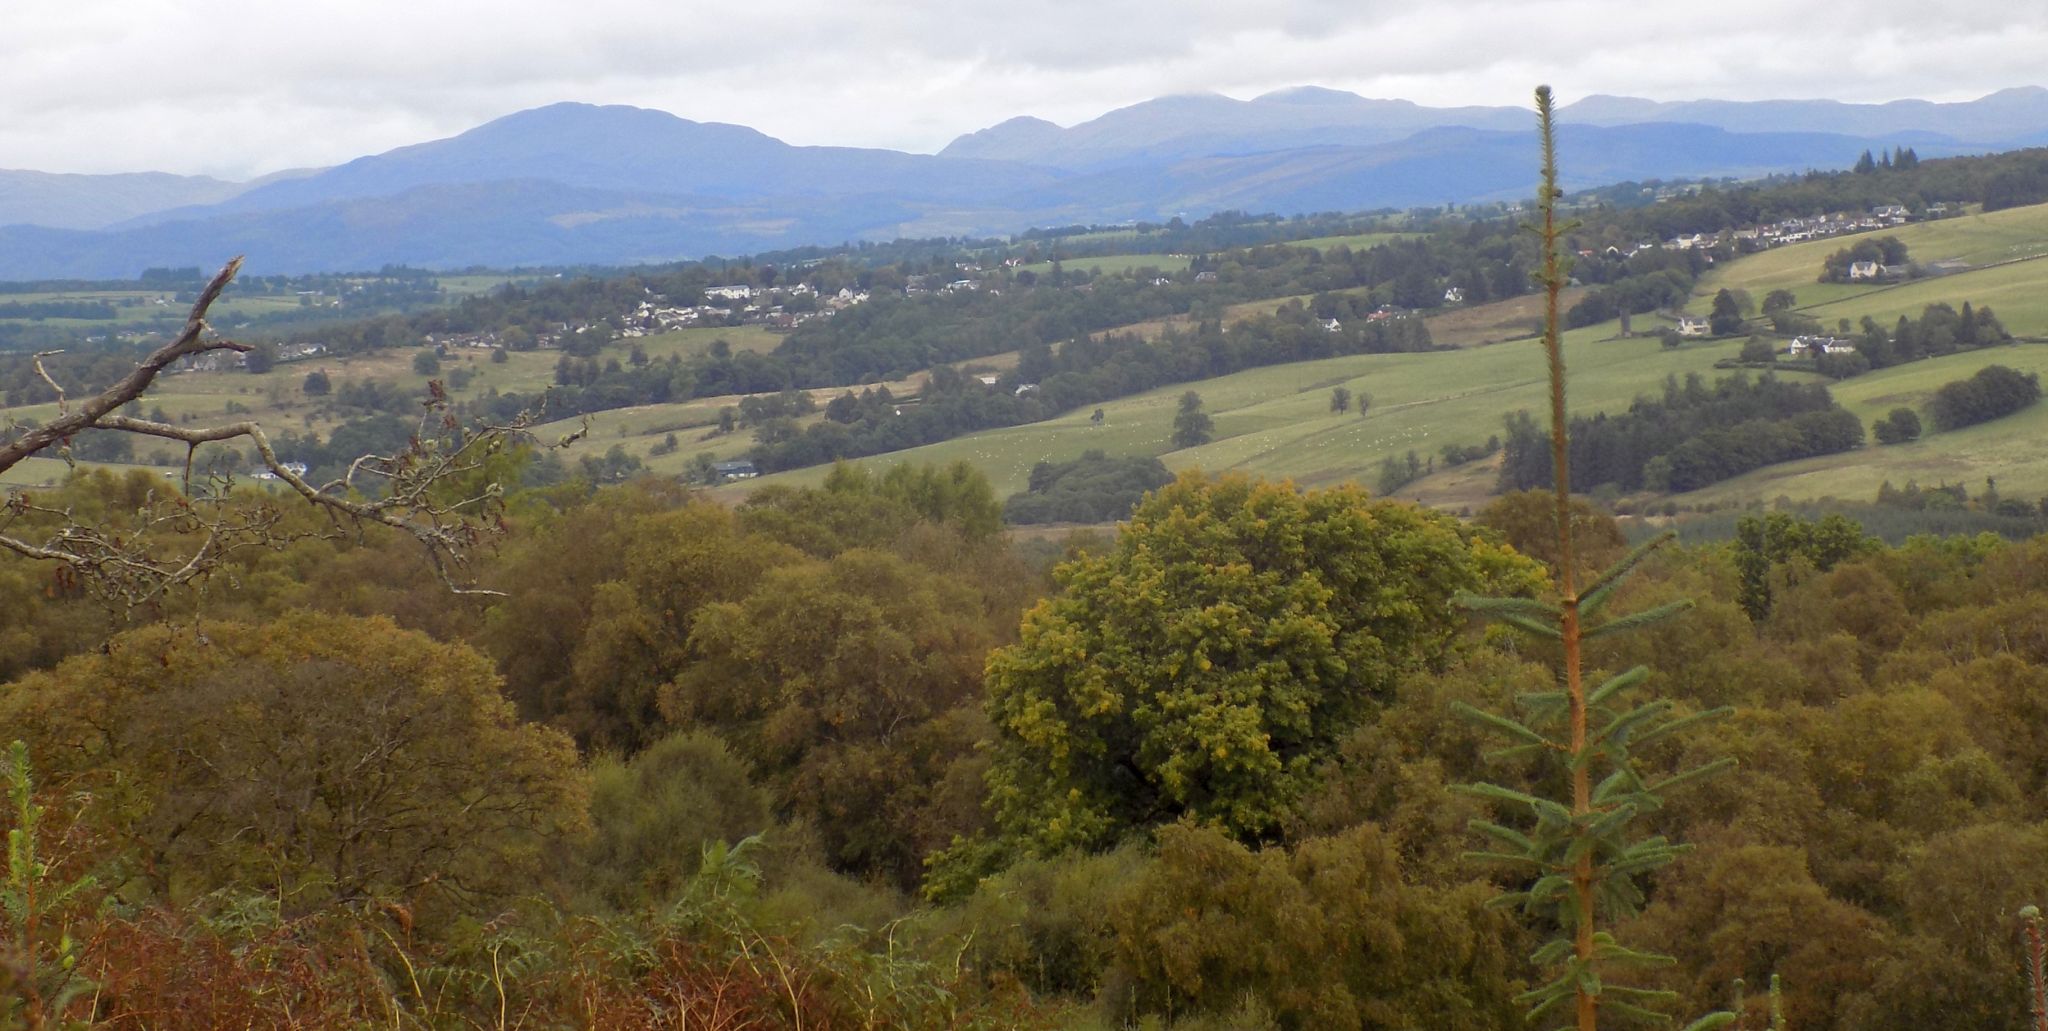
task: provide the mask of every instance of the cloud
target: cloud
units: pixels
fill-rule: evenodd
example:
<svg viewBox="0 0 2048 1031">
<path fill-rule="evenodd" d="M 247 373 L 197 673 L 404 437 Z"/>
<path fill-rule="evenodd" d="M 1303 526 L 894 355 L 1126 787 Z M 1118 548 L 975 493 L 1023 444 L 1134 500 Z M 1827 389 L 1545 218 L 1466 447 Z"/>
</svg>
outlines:
<svg viewBox="0 0 2048 1031">
<path fill-rule="evenodd" d="M 1036 5 L 886 0 L 857 5 L 811 0 L 729 6 L 667 0 L 382 0 L 289 4 L 245 0 L 78 0 L 16 4 L 0 42 L 0 163 L 59 171 L 167 170 L 237 176 L 339 160 L 453 133 L 514 110 L 567 99 L 657 107 L 689 118 L 747 123 L 788 141 L 935 150 L 955 135 L 1026 113 L 1069 124 L 1163 93 L 1214 91 L 1242 97 L 1308 83 L 1435 104 L 1521 104 L 1536 81 L 1552 82 L 1566 99 L 1599 91 L 1666 99 L 1812 97 L 1878 102 L 1912 95 L 1952 101 L 2034 81 L 2048 34 L 2048 7 L 1958 0 L 1933 11 L 1916 0 L 1784 4 L 1781 0 L 1727 0 L 1706 6 L 1614 0 L 1439 0 L 1292 0 L 1249 5 L 1238 0 L 1054 0 Z"/>
</svg>

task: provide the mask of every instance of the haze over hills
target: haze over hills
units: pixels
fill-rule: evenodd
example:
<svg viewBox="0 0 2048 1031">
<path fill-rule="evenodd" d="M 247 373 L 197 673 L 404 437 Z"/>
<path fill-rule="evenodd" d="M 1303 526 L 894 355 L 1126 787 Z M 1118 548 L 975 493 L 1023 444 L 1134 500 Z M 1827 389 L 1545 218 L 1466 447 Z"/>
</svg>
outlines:
<svg viewBox="0 0 2048 1031">
<path fill-rule="evenodd" d="M 1317 87 L 1299 87 L 1240 101 L 1214 93 L 1164 97 L 1121 108 L 1068 128 L 1025 116 L 959 137 L 940 152 L 944 156 L 1002 159 L 1072 169 L 1098 168 L 1171 156 L 1238 154 L 1303 146 L 1388 142 L 1427 128 L 1450 127 L 1526 132 L 1533 115 L 1520 107 L 1429 108 L 1403 100 L 1380 100 Z M 1662 102 L 1597 94 L 1561 108 L 1560 124 L 1610 126 L 1644 123 L 1684 123 L 1746 133 L 1813 133 L 1881 137 L 1918 132 L 2004 149 L 2048 140 L 2048 89 L 2022 86 L 1961 104 L 1906 100 L 1882 104 L 1856 104 L 1827 100 L 1716 101 Z"/>
<path fill-rule="evenodd" d="M 1436 108 L 1304 86 L 1242 101 L 1214 94 L 1159 97 L 1068 128 L 1024 117 L 961 137 L 934 156 L 862 148 L 793 146 L 744 126 L 691 121 L 648 109 L 566 103 L 518 112 L 450 138 L 403 147 L 336 166 L 241 184 L 165 175 L 71 176 L 0 172 L 0 226 L 0 248 L 0 278 L 127 278 L 150 266 L 209 265 L 240 252 L 266 272 L 342 271 L 399 263 L 436 267 L 632 263 L 906 236 L 1010 233 L 1036 225 L 1202 215 L 1226 209 L 1296 213 L 1516 199 L 1529 192 L 1529 112 L 1515 107 Z M 2006 149 L 2048 140 L 2048 90 L 2030 86 L 1955 105 L 1906 100 L 1878 106 L 1806 101 L 1664 103 L 1596 96 L 1564 109 L 1573 187 L 1656 178 L 1742 177 L 1846 166 L 1863 150 L 1910 145 L 1925 157 Z"/>
</svg>

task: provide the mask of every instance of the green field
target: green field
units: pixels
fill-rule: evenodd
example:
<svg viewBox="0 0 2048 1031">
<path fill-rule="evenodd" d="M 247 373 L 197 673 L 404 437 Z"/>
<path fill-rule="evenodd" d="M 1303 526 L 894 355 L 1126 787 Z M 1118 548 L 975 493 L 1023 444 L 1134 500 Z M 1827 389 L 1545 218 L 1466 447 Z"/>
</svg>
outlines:
<svg viewBox="0 0 2048 1031">
<path fill-rule="evenodd" d="M 1184 255 L 1146 254 L 1111 255 L 1062 259 L 1060 263 L 1064 269 L 1071 271 L 1088 270 L 1097 274 L 1111 274 L 1150 268 L 1165 272 L 1184 271 L 1190 267 L 1191 259 Z M 1051 271 L 1053 261 L 1043 261 L 1020 266 L 1019 270 L 1042 275 Z"/>
<path fill-rule="evenodd" d="M 1351 235 L 1318 237 L 1289 242 L 1289 246 L 1326 250 L 1341 246 L 1355 251 L 1368 249 L 1388 243 L 1416 237 L 1421 234 L 1390 232 L 1377 232 Z"/>
<path fill-rule="evenodd" d="M 1000 429 L 862 461 L 884 467 L 901 462 L 971 462 L 985 470 L 1002 495 L 1021 490 L 1035 462 L 1068 460 L 1093 447 L 1115 454 L 1158 455 L 1173 468 L 1233 469 L 1320 485 L 1356 478 L 1371 483 L 1380 460 L 1412 450 L 1430 456 L 1447 444 L 1474 444 L 1500 432 L 1504 413 L 1543 405 L 1545 374 L 1539 349 L 1530 343 L 1417 354 L 1359 355 L 1256 369 L 1220 378 L 1166 388 L 1104 404 L 1105 423 L 1095 427 L 1084 409 L 1045 422 Z M 1566 337 L 1575 411 L 1619 410 L 1639 395 L 1659 389 L 1666 374 L 1704 371 L 1740 348 L 1732 341 L 1665 350 L 1655 340 L 1608 340 L 1617 328 L 1611 323 L 1574 332 Z M 1216 440 L 1201 447 L 1174 451 L 1168 442 L 1177 399 L 1190 388 L 1201 395 L 1216 424 Z M 1328 406 L 1331 389 L 1340 385 L 1373 398 L 1367 416 L 1332 414 Z M 826 473 L 822 467 L 765 477 L 761 482 L 816 482 Z"/>
<path fill-rule="evenodd" d="M 1985 476 L 1996 477 L 2003 494 L 2031 497 L 2048 493 L 2048 401 L 2011 416 L 1948 433 L 1931 432 L 1915 443 L 1880 447 L 1873 442 L 1855 451 L 1769 467 L 1677 499 L 1681 504 L 1763 498 L 1872 500 L 1885 479 L 1901 487 L 1910 478 L 1928 486 L 1942 482 L 1966 484 L 1973 494 L 1983 489 Z M 2048 377 L 2048 344 L 2020 344 L 1926 360 L 1865 374 L 1830 386 L 1838 401 L 1868 423 L 1897 407 L 1920 408 L 1938 386 L 1969 376 L 1984 365 L 1999 364 Z"/>
<path fill-rule="evenodd" d="M 1976 266 L 2048 255 L 2048 204 L 1914 224 L 1867 234 L 1812 241 L 1774 249 L 1740 259 L 1701 278 L 1687 310 L 1705 315 L 1720 288 L 1746 290 L 1757 303 L 1773 289 L 1789 289 L 1798 297 L 1798 308 L 1830 324 L 1843 316 L 1857 322 L 1865 313 L 1889 322 L 1902 313 L 1917 317 L 1927 303 L 1990 303 L 2010 331 L 2023 336 L 2048 336 L 2048 261 L 2028 261 L 1892 286 L 1825 284 L 1817 282 L 1825 257 L 1864 238 L 1891 235 L 1905 243 L 1913 260 L 1924 264 L 1955 258 Z"/>
</svg>

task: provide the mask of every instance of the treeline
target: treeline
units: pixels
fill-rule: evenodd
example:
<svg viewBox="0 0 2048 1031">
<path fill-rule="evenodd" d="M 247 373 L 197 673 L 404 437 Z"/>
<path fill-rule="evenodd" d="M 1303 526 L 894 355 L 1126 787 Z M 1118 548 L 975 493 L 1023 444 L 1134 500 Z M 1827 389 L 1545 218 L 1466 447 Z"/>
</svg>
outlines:
<svg viewBox="0 0 2048 1031">
<path fill-rule="evenodd" d="M 1859 334 L 1853 337 L 1854 352 L 1821 355 L 1813 361 L 1816 371 L 1836 379 L 1848 378 L 1868 371 L 1968 350 L 2011 343 L 2015 339 L 1989 307 L 1977 307 L 1965 300 L 1960 311 L 1945 301 L 1926 306 L 1917 320 L 1902 314 L 1889 330 L 1867 315 L 1862 321 Z M 1805 329 L 1821 331 L 1816 324 Z"/>
<path fill-rule="evenodd" d="M 1570 431 L 1572 490 L 1585 492 L 1610 483 L 1624 490 L 1691 491 L 1771 464 L 1852 449 L 1864 443 L 1864 427 L 1853 414 L 1837 406 L 1824 385 L 1786 382 L 1768 374 L 1754 380 L 1743 373 L 1722 379 L 1709 388 L 1696 373 L 1667 378 L 1661 398 L 1638 398 L 1624 414 L 1573 418 Z M 1507 417 L 1498 489 L 1508 492 L 1552 485 L 1549 437 L 1525 411 Z"/>
<path fill-rule="evenodd" d="M 1937 389 L 1928 404 L 1927 411 L 1937 430 L 1952 430 L 2009 415 L 2037 402 L 2042 397 L 2038 374 L 2019 372 L 2003 365 L 1989 365 L 1967 379 L 1951 382 Z"/>
<path fill-rule="evenodd" d="M 80 301 L 64 301 L 0 302 L 0 319 L 28 319 L 37 320 L 55 318 L 93 320 L 113 320 L 119 315 L 112 305 L 104 301 Z"/>
<path fill-rule="evenodd" d="M 1056 463 L 1042 461 L 1034 465 L 1025 491 L 1012 495 L 1004 502 L 1004 522 L 1014 525 L 1053 523 L 1101 523 L 1125 519 L 1145 494 L 1171 483 L 1174 477 L 1157 458 L 1148 456 L 1109 456 L 1101 450 L 1090 449 L 1074 460 Z"/>
<path fill-rule="evenodd" d="M 1633 315 L 1683 307 L 1699 275 L 1709 267 L 1707 253 L 1699 249 L 1669 250 L 1654 247 L 1625 258 L 1598 257 L 1583 261 L 1574 269 L 1584 281 L 1601 283 L 1565 312 L 1565 327 L 1578 328 L 1608 321 L 1626 314 Z"/>
<path fill-rule="evenodd" d="M 1861 211 L 1887 204 L 1900 204 L 1919 212 L 1936 203 L 1978 202 L 1990 211 L 2048 201 L 2048 149 L 2032 148 L 1999 154 L 1921 160 L 1909 167 L 1880 168 L 1870 173 L 1813 171 L 1796 180 L 1733 188 L 1704 187 L 1694 194 L 1619 213 L 1628 224 L 1658 239 L 1693 233 L 1711 233 L 1785 219 L 1842 211 Z"/>
<path fill-rule="evenodd" d="M 903 404 L 877 393 L 858 396 L 837 415 L 803 428 L 781 427 L 762 437 L 747 455 L 764 473 L 925 445 L 986 429 L 1021 424 L 1163 386 L 1215 377 L 1255 367 L 1348 354 L 1422 351 L 1432 347 L 1425 323 L 1411 318 L 1352 323 L 1333 332 L 1313 318 L 1306 306 L 1292 303 L 1277 313 L 1226 326 L 1211 320 L 1190 330 L 1169 325 L 1155 341 L 1129 333 L 1078 337 L 1054 349 L 1040 344 L 1025 349 L 1018 366 L 989 386 L 945 366 L 936 367 L 916 404 Z"/>
<path fill-rule="evenodd" d="M 1882 237 L 1862 239 L 1829 255 L 1824 261 L 1818 281 L 1826 283 L 1846 283 L 1851 281 L 1851 267 L 1858 262 L 1870 262 L 1880 265 L 1900 266 L 1909 262 L 1908 247 L 1896 237 L 1888 235 Z"/>
</svg>

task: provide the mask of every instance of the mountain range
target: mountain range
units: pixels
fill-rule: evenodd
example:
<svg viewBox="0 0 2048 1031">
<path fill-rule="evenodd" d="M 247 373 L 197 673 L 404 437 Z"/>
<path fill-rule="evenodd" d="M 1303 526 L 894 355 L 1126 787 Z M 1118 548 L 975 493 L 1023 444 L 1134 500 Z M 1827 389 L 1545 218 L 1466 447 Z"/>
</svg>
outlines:
<svg viewBox="0 0 2048 1031">
<path fill-rule="evenodd" d="M 864 148 L 792 146 L 744 126 L 686 120 L 657 110 L 565 103 L 518 112 L 449 138 L 245 183 L 153 173 L 93 176 L 0 170 L 0 279 L 127 278 L 150 266 L 211 265 L 240 252 L 262 273 L 357 270 L 397 263 L 428 267 L 621 264 L 905 236 L 1006 233 L 1038 225 L 1198 216 L 1225 209 L 1283 212 L 1392 208 L 1521 198 L 1531 190 L 1530 111 L 1512 107 L 1436 108 L 1306 86 L 1243 100 L 1208 93 L 1154 98 L 1070 127 L 1021 117 L 957 138 L 934 156 Z M 2026 86 L 1968 102 L 1698 101 L 1669 103 L 1622 97 L 1591 96 L 1560 111 L 1569 187 L 1629 180 L 1718 177 L 1845 167 L 1862 151 L 1910 144 L 1924 157 L 2048 144 L 2048 89 Z"/>
</svg>

